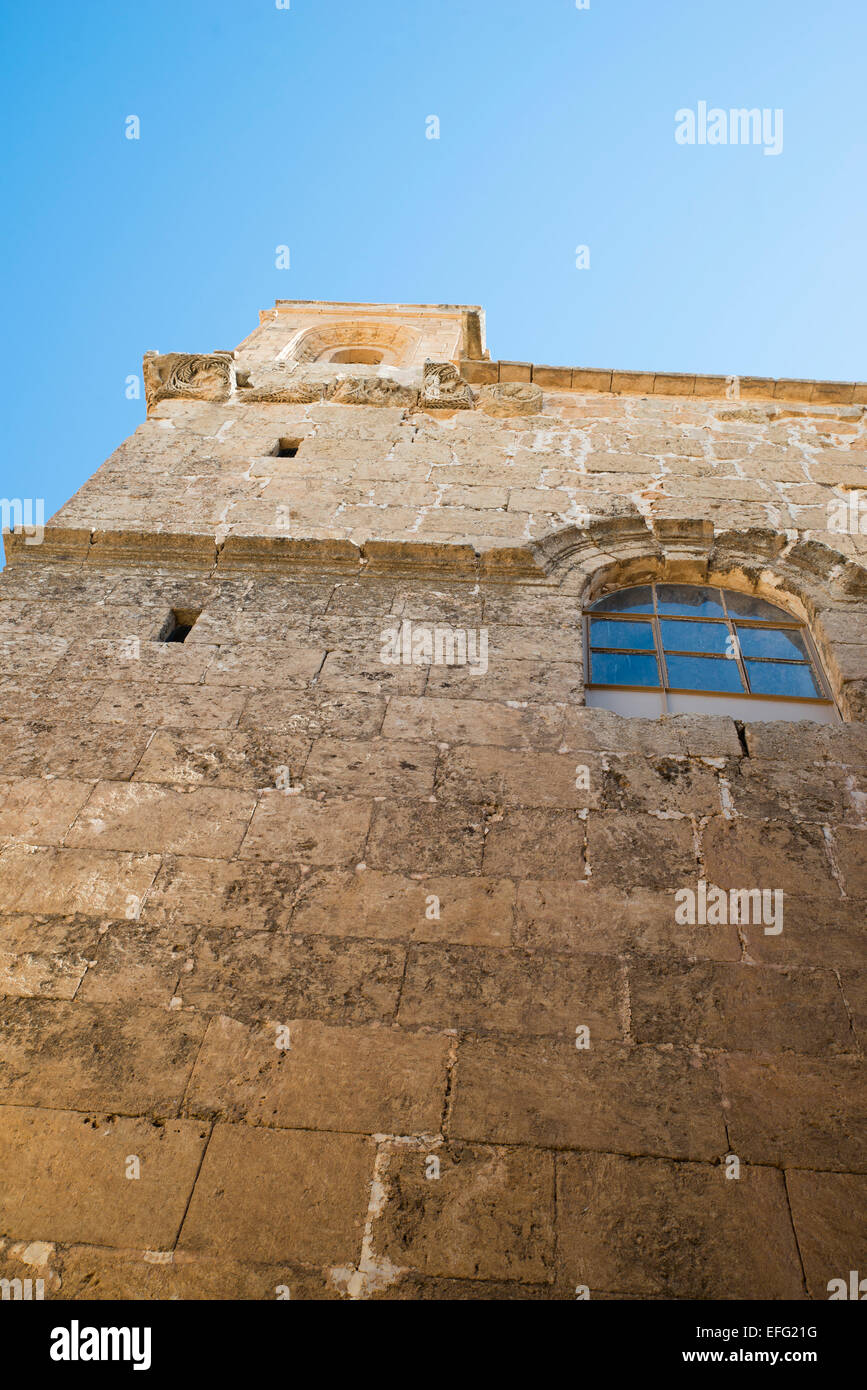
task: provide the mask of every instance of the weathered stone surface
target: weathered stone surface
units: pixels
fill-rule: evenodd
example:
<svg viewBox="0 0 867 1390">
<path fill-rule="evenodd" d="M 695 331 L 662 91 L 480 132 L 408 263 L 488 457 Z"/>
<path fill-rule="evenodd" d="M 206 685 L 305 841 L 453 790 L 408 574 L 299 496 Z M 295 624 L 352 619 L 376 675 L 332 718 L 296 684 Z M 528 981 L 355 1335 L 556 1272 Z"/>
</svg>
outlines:
<svg viewBox="0 0 867 1390">
<path fill-rule="evenodd" d="M 87 1297 L 572 1300 L 580 1282 L 598 1299 L 827 1297 L 827 1278 L 867 1264 L 856 1238 L 863 1167 L 867 788 L 867 536 L 852 521 L 853 490 L 867 489 L 867 387 L 740 378 L 741 400 L 725 400 L 726 379 L 488 361 L 476 306 L 349 306 L 278 301 L 235 353 L 147 355 L 149 417 L 35 538 L 10 534 L 0 586 L 0 1099 L 15 1220 L 0 1238 L 0 1274 L 44 1268 L 51 1298 Z M 719 698 L 711 713 L 623 716 L 597 706 L 586 680 L 582 611 L 596 596 L 648 582 L 715 585 L 765 599 L 808 622 L 842 721 L 831 704 L 797 706 L 798 720 L 767 720 L 767 702 Z M 688 922 L 682 894 L 706 884 L 745 893 L 748 921 Z M 382 660 L 390 629 L 449 629 L 417 662 Z M 118 1174 L 112 1145 L 144 1155 L 156 1192 Z M 781 892 L 770 934 L 753 894 Z M 727 1180 L 722 1159 L 739 1155 L 742 1178 Z"/>
<path fill-rule="evenodd" d="M 100 924 L 98 939 L 86 962 L 86 972 L 74 997 L 84 1002 L 112 1004 L 122 1001 L 168 1008 L 177 995 L 191 958 L 190 953 L 197 931 L 195 926 L 175 927 L 154 926 L 144 921 Z"/>
<path fill-rule="evenodd" d="M 623 888 L 643 887 L 656 888 L 681 887 L 696 876 L 695 855 L 692 825 L 685 819 L 659 819 L 649 816 L 640 817 L 612 812 L 592 812 L 588 820 L 586 853 L 590 871 L 600 882 L 611 883 Z"/>
<path fill-rule="evenodd" d="M 373 735 L 379 731 L 385 710 L 385 701 L 374 696 L 345 692 L 331 692 L 314 696 L 279 691 L 252 695 L 248 698 L 240 723 L 241 728 L 283 730 L 293 735 L 312 738 L 323 735 L 352 738 Z"/>
<path fill-rule="evenodd" d="M 820 1056 L 853 1052 L 854 1041 L 839 985 L 832 971 L 758 968 L 746 965 L 711 962 L 689 963 L 654 960 L 634 961 L 629 968 L 633 1034 L 639 1042 L 687 1044 L 738 1051 L 769 1049 Z"/>
<path fill-rule="evenodd" d="M 716 1077 L 711 1061 L 684 1050 L 667 1051 L 597 1041 L 590 1032 L 589 1047 L 579 1050 L 574 1041 L 535 1040 L 507 1041 L 474 1039 L 461 1044 L 458 1053 L 449 1132 L 454 1138 L 507 1144 L 514 1143 L 712 1160 L 725 1150 L 726 1136 Z"/>
<path fill-rule="evenodd" d="M 327 1269 L 318 1270 L 289 1262 L 278 1264 L 256 1264 L 181 1251 L 116 1248 L 79 1245 L 51 1246 L 46 1294 L 52 1301 L 175 1300 L 259 1301 L 264 1300 L 337 1300 L 342 1296 L 331 1280 Z M 0 1274 L 10 1277 L 31 1278 L 44 1273 L 44 1268 L 24 1262 L 23 1255 L 34 1248 L 19 1242 L 9 1247 L 9 1256 L 0 1255 Z"/>
<path fill-rule="evenodd" d="M 9 777 L 52 777 L 85 780 L 97 779 L 126 780 L 132 775 L 148 743 L 149 731 L 114 725 L 96 725 L 80 721 L 71 724 L 67 721 L 43 718 L 27 722 L 18 720 L 0 721 L 0 773 Z"/>
<path fill-rule="evenodd" d="M 320 936 L 291 936 L 266 932 L 209 930 L 202 933 L 192 952 L 193 966 L 182 986 L 182 999 L 187 1006 L 247 1019 L 259 1019 L 279 1014 L 288 1017 L 317 1017 L 326 1021 L 369 1022 L 375 1020 L 392 1021 L 397 1006 L 405 956 L 401 948 L 360 941 L 345 942 Z"/>
<path fill-rule="evenodd" d="M 686 957 L 733 961 L 742 958 L 737 926 L 678 925 L 674 917 L 674 892 L 639 888 L 631 890 L 599 882 L 592 878 L 580 880 L 560 879 L 522 882 L 517 889 L 515 944 L 555 951 L 601 951 L 617 954 L 629 952 L 654 955 L 672 953 Z"/>
<path fill-rule="evenodd" d="M 436 750 L 411 743 L 380 739 L 356 741 L 321 738 L 316 741 L 304 768 L 304 786 L 309 796 L 323 791 L 347 795 L 396 798 L 429 796 L 433 791 Z"/>
<path fill-rule="evenodd" d="M 20 998 L 0 1002 L 0 1026 L 4 1063 L 0 1097 L 3 1103 L 33 1103 L 52 1108 L 99 1109 L 117 1113 L 172 1114 L 179 1104 L 204 1032 L 204 1020 L 182 1013 L 128 1006 L 100 1007 L 84 1004 Z"/>
<path fill-rule="evenodd" d="M 539 387 L 517 382 L 501 383 L 483 386 L 479 392 L 478 407 L 484 414 L 501 417 L 539 414 L 542 408 L 543 394 Z"/>
<path fill-rule="evenodd" d="M 306 933 L 317 932 L 330 935 L 498 946 L 511 945 L 515 887 L 509 880 L 480 877 L 405 876 L 368 870 L 338 873 L 322 872 L 305 877 L 296 896 L 292 922 L 294 929 Z"/>
<path fill-rule="evenodd" d="M 380 1255 L 398 1267 L 408 1267 L 425 1275 L 453 1278 L 515 1280 L 519 1282 L 545 1282 L 551 1279 L 554 1245 L 554 1156 L 535 1149 L 479 1147 L 451 1144 L 437 1151 L 441 1173 L 438 1181 L 426 1180 L 424 1151 L 392 1154 L 385 1176 L 387 1198 L 384 1213 L 374 1228 L 375 1248 Z"/>
<path fill-rule="evenodd" d="M 94 790 L 91 784 L 68 780 L 21 779 L 13 781 L 0 781 L 0 843 L 18 840 L 33 845 L 60 845 L 77 814 Z"/>
<path fill-rule="evenodd" d="M 745 958 L 756 963 L 769 964 L 789 964 L 809 967 L 819 962 L 826 963 L 835 968 L 857 970 L 863 965 L 867 932 L 867 904 L 864 899 L 805 898 L 788 896 L 784 899 L 783 930 L 778 934 L 766 934 L 762 925 L 749 922 L 736 928 L 744 943 Z M 706 928 L 708 932 L 722 930 L 718 928 Z"/>
<path fill-rule="evenodd" d="M 128 853 L 111 853 L 100 850 L 70 850 L 34 847 L 21 844 L 11 844 L 0 851 L 0 910 L 42 913 L 94 913 L 112 917 L 135 919 L 140 913 L 144 898 L 160 867 L 160 858 L 156 855 Z"/>
<path fill-rule="evenodd" d="M 199 787 L 177 789 L 135 782 L 131 783 L 101 783 L 94 789 L 86 807 L 67 836 L 66 843 L 73 848 L 94 848 L 145 852 L 159 850 L 171 853 L 229 857 L 238 850 L 254 810 L 255 800 L 252 795 L 238 791 Z"/>
<path fill-rule="evenodd" d="M 219 1123 L 213 1131 L 179 1239 L 179 1250 L 212 1253 L 228 1259 L 268 1262 L 290 1259 L 313 1263 L 350 1264 L 360 1247 L 373 1157 L 369 1141 L 358 1136 L 271 1130 Z"/>
<path fill-rule="evenodd" d="M 160 872 L 147 896 L 141 919 L 147 924 L 164 925 L 173 930 L 189 925 L 197 927 L 246 928 L 257 930 L 284 928 L 290 922 L 294 895 L 300 876 L 297 866 L 290 863 L 212 860 L 200 858 L 165 856 Z"/>
<path fill-rule="evenodd" d="M 842 1280 L 847 1299 L 853 1297 L 851 1271 L 856 1271 L 857 1297 L 863 1301 L 865 1290 L 861 1283 L 867 1263 L 867 1221 L 867 1178 L 859 1175 L 803 1171 L 795 1169 L 786 1172 L 786 1184 L 810 1297 L 816 1299 L 826 1299 L 841 1292 L 839 1284 L 831 1285 L 832 1280 Z"/>
<path fill-rule="evenodd" d="M 484 868 L 488 874 L 513 874 L 517 877 L 531 879 L 548 877 L 553 863 L 559 864 L 564 875 L 572 880 L 582 873 L 584 862 L 586 826 L 579 812 L 561 812 L 535 808 L 507 810 L 491 818 L 485 843 Z"/>
<path fill-rule="evenodd" d="M 780 821 L 744 821 L 733 823 L 720 819 L 709 822 L 702 836 L 707 881 L 726 889 L 749 886 L 780 890 L 791 896 L 825 896 L 839 900 L 839 889 L 834 879 L 820 827 Z"/>
<path fill-rule="evenodd" d="M 376 808 L 367 844 L 366 859 L 371 867 L 381 869 L 390 868 L 413 874 L 479 873 L 484 843 L 483 817 L 477 809 L 424 804 L 410 806 L 385 803 Z"/>
<path fill-rule="evenodd" d="M 437 1132 L 445 1099 L 448 1038 L 408 1032 L 386 1027 L 335 1027 L 307 1018 L 250 1027 L 229 1018 L 212 1018 L 186 1096 L 187 1113 L 282 1128 L 382 1133 Z"/>
<path fill-rule="evenodd" d="M 414 946 L 410 949 L 399 1014 L 401 1024 L 431 1024 L 436 1020 L 447 1026 L 482 1032 L 513 1032 L 574 1038 L 577 1026 L 586 1026 L 596 1038 L 621 1038 L 624 997 L 619 964 L 614 958 L 601 955 L 551 957 L 543 953 L 452 947 Z"/>
<path fill-rule="evenodd" d="M 97 722 L 116 722 L 180 728 L 191 726 L 208 729 L 228 728 L 236 725 L 245 702 L 245 695 L 243 691 L 193 686 L 162 686 L 150 689 L 142 682 L 125 686 L 116 683 L 103 686 L 104 693 L 92 714 Z"/>
<path fill-rule="evenodd" d="M 834 830 L 835 852 L 845 890 L 850 897 L 867 897 L 867 831 L 840 827 Z"/>
<path fill-rule="evenodd" d="M 260 799 L 246 835 L 241 852 L 244 858 L 281 859 L 317 865 L 343 865 L 360 859 L 370 823 L 371 805 L 366 801 L 334 798 L 322 802 L 280 791 L 265 792 Z"/>
<path fill-rule="evenodd" d="M 569 1154 L 558 1160 L 558 1274 L 572 1288 L 579 1284 L 613 1293 L 700 1299 L 798 1299 L 803 1297 L 799 1260 L 788 1211 L 783 1175 L 772 1169 L 742 1166 L 739 1180 L 726 1179 L 724 1166 L 597 1154 Z"/>
<path fill-rule="evenodd" d="M 452 744 L 490 744 L 511 748 L 555 749 L 560 745 L 563 714 L 561 706 L 528 705 L 521 709 L 504 704 L 466 699 L 415 698 L 392 696 L 382 728 L 383 735 L 393 739 L 430 740 Z"/>
<path fill-rule="evenodd" d="M 775 1055 L 745 1055 L 736 1053 L 719 1057 L 721 1084 L 726 1106 L 728 1130 L 733 1150 L 749 1162 L 856 1172 L 867 1170 L 867 1100 L 862 1062 L 858 1058 L 829 1060 Z"/>
<path fill-rule="evenodd" d="M 170 1248 L 177 1236 L 208 1137 L 208 1128 L 197 1121 L 169 1119 L 157 1126 L 144 1119 L 17 1106 L 0 1105 L 0 1162 L 5 1176 L 0 1195 L 0 1225 L 6 1235 L 19 1240 L 83 1242 L 157 1249 Z M 130 1158 L 138 1159 L 138 1177 L 131 1177 Z"/>
<path fill-rule="evenodd" d="M 311 740 L 279 731 L 217 730 L 188 734 L 167 730 L 156 730 L 133 775 L 133 780 L 154 784 L 165 783 L 181 787 L 202 785 L 254 790 L 272 788 L 287 775 L 291 786 L 299 782 L 311 748 Z"/>
</svg>

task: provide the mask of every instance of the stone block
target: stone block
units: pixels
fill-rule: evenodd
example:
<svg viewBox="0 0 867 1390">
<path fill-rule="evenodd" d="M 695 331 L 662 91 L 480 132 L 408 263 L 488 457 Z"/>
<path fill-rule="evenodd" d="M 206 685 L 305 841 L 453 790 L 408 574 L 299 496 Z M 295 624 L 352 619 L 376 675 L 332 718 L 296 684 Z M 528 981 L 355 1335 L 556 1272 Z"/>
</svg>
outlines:
<svg viewBox="0 0 867 1390">
<path fill-rule="evenodd" d="M 138 1246 L 142 1249 L 170 1249 L 177 1236 L 208 1137 L 207 1127 L 196 1121 L 168 1119 L 158 1127 L 149 1120 L 113 1115 L 87 1114 L 57 1109 L 45 1110 L 22 1106 L 1 1106 L 0 1111 L 0 1163 L 6 1176 L 0 1192 L 0 1225 L 12 1239 L 35 1241 L 89 1242 L 100 1245 Z M 138 1178 L 130 1177 L 130 1158 L 138 1159 Z"/>
<path fill-rule="evenodd" d="M 419 945 L 410 949 L 399 1014 L 401 1024 L 458 1028 L 481 1032 L 541 1035 L 574 1039 L 577 1026 L 589 1027 L 591 1036 L 601 1039 L 623 1037 L 622 1015 L 625 1001 L 620 968 L 614 957 L 599 955 L 553 957 L 544 952 L 495 950 L 458 946 L 442 947 Z"/>
<path fill-rule="evenodd" d="M 580 1285 L 616 1294 L 700 1300 L 757 1299 L 799 1299 L 804 1296 L 797 1248 L 792 1231 L 782 1174 L 772 1169 L 742 1167 L 739 1180 L 727 1180 L 723 1165 L 684 1163 L 615 1154 L 568 1154 L 559 1161 L 557 1193 L 558 1275 L 570 1288 Z"/>
<path fill-rule="evenodd" d="M 436 1151 L 440 1164 L 440 1178 L 435 1181 L 425 1178 L 425 1153 L 413 1151 L 391 1155 L 385 1177 L 386 1200 L 383 1213 L 374 1226 L 375 1250 L 387 1262 L 428 1276 L 477 1280 L 504 1279 L 520 1283 L 547 1282 L 551 1280 L 554 1249 L 554 1179 L 553 1156 L 535 1149 L 450 1145 Z"/>
<path fill-rule="evenodd" d="M 311 1019 L 287 1020 L 283 1033 L 274 1024 L 248 1026 L 228 1017 L 212 1018 L 186 1095 L 186 1109 L 190 1114 L 286 1129 L 398 1134 L 438 1132 L 445 1098 L 448 1038 L 410 1033 L 387 1027 L 333 1027 Z"/>
<path fill-rule="evenodd" d="M 621 1152 L 713 1161 L 726 1150 L 726 1131 L 713 1062 L 687 1050 L 666 1050 L 594 1040 L 591 1033 L 589 1049 L 578 1049 L 574 1041 L 469 1039 L 459 1045 L 449 1126 L 449 1136 L 468 1141 Z"/>
<path fill-rule="evenodd" d="M 371 1143 L 361 1136 L 252 1128 L 244 1125 L 218 1124 L 213 1131 L 180 1234 L 179 1250 L 207 1253 L 230 1259 L 269 1263 L 288 1259 L 311 1264 L 348 1265 L 359 1255 L 373 1162 Z"/>
<path fill-rule="evenodd" d="M 65 839 L 69 847 L 200 855 L 204 857 L 229 857 L 238 851 L 256 804 L 253 794 L 234 790 L 200 787 L 179 789 L 141 782 L 125 783 L 102 783 L 96 786 L 89 801 Z"/>
<path fill-rule="evenodd" d="M 633 1034 L 638 1042 L 717 1048 L 733 1051 L 776 1051 L 828 1057 L 854 1051 L 854 1041 L 837 980 L 830 970 L 774 969 L 718 962 L 676 962 L 646 959 L 629 964 L 629 981 Z"/>
</svg>

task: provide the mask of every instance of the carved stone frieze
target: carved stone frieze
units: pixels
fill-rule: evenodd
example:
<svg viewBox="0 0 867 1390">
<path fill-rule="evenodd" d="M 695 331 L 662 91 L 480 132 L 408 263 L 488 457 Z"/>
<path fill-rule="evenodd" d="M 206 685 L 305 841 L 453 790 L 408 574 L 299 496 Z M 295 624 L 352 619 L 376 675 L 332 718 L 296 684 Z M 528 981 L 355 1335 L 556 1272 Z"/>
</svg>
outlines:
<svg viewBox="0 0 867 1390">
<path fill-rule="evenodd" d="M 328 400 L 335 404 L 350 404 L 382 406 L 413 407 L 418 402 L 419 394 L 415 388 L 403 385 L 389 378 L 374 376 L 344 377 L 334 384 L 328 392 Z"/>
<path fill-rule="evenodd" d="M 427 360 L 424 366 L 424 372 L 421 403 L 426 409 L 470 409 L 474 407 L 475 399 L 469 384 L 462 378 L 458 370 L 452 363 Z"/>
<path fill-rule="evenodd" d="M 164 399 L 189 398 L 212 401 L 224 401 L 232 394 L 235 383 L 234 358 L 229 352 L 203 355 L 173 353 L 167 354 L 146 353 L 143 360 L 143 373 L 146 399 L 148 407 Z"/>
<path fill-rule="evenodd" d="M 519 415 L 524 416 L 540 413 L 542 409 L 543 395 L 541 388 L 532 384 L 518 383 L 497 383 L 481 387 L 477 403 L 479 410 L 488 415 L 502 417 Z"/>
</svg>

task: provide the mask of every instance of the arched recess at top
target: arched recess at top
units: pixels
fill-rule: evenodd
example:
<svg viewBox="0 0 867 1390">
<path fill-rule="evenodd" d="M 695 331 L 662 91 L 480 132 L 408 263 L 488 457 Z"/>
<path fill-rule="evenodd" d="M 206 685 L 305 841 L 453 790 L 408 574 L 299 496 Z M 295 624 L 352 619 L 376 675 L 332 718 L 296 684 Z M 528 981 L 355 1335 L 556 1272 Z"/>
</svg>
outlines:
<svg viewBox="0 0 867 1390">
<path fill-rule="evenodd" d="M 298 340 L 291 358 L 302 365 L 342 360 L 371 361 L 374 353 L 378 354 L 376 361 L 387 365 L 399 367 L 410 365 L 420 339 L 418 330 L 394 323 L 357 320 L 326 322 L 311 329 Z M 354 349 L 369 356 L 350 359 L 335 357 Z"/>
<path fill-rule="evenodd" d="M 535 559 L 551 580 L 559 581 L 563 592 L 574 594 L 578 611 L 608 592 L 648 580 L 713 585 L 763 597 L 804 621 L 808 626 L 845 719 L 867 723 L 867 641 L 863 636 L 867 614 L 867 567 L 819 541 L 802 539 L 763 528 L 715 532 L 712 522 L 701 519 L 646 519 L 635 511 L 591 521 L 587 527 L 570 526 L 547 536 L 532 546 Z"/>
</svg>

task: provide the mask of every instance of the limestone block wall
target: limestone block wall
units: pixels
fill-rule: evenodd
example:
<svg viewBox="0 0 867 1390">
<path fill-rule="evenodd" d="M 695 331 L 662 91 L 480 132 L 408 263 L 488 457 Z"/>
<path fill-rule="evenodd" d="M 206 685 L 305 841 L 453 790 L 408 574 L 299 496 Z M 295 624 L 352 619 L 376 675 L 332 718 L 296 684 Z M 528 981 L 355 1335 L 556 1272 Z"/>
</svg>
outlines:
<svg viewBox="0 0 867 1390">
<path fill-rule="evenodd" d="M 43 1278 L 47 1298 L 573 1299 L 583 1289 L 593 1298 L 826 1299 L 828 1281 L 867 1267 L 864 1244 L 867 832 L 867 632 L 863 535 L 827 530 L 827 500 L 864 481 L 863 408 L 553 392 L 532 415 L 487 413 L 528 408 L 532 395 L 478 395 L 470 408 L 247 400 L 237 379 L 222 401 L 167 397 L 51 523 L 40 545 L 12 536 L 0 590 L 0 1164 L 0 1278 Z M 632 720 L 585 706 L 580 613 L 588 594 L 653 577 L 714 582 L 771 596 L 811 624 L 843 718 L 837 724 L 761 723 L 698 715 Z M 699 883 L 784 891 L 785 928 L 679 923 L 674 895 Z M 384 633 L 405 622 L 487 633 L 487 668 L 383 663 Z M 162 641 L 175 615 L 195 620 L 185 642 Z M 272 453 L 279 440 L 299 441 L 293 457 Z"/>
<path fill-rule="evenodd" d="M 864 408 L 772 402 L 691 401 L 610 394 L 544 394 L 543 409 L 534 415 L 490 416 L 482 409 L 436 412 L 396 406 L 247 402 L 241 393 L 226 402 L 166 399 L 60 511 L 55 521 L 65 527 L 207 533 L 219 538 L 254 535 L 346 540 L 360 546 L 372 538 L 471 546 L 480 551 L 531 545 L 555 530 L 616 514 L 710 519 L 718 529 L 771 528 L 780 534 L 805 532 L 851 556 L 867 552 L 867 426 Z M 292 439 L 299 447 L 295 457 L 274 457 L 280 439 Z M 852 514 L 865 521 L 863 531 L 848 524 Z"/>
</svg>

